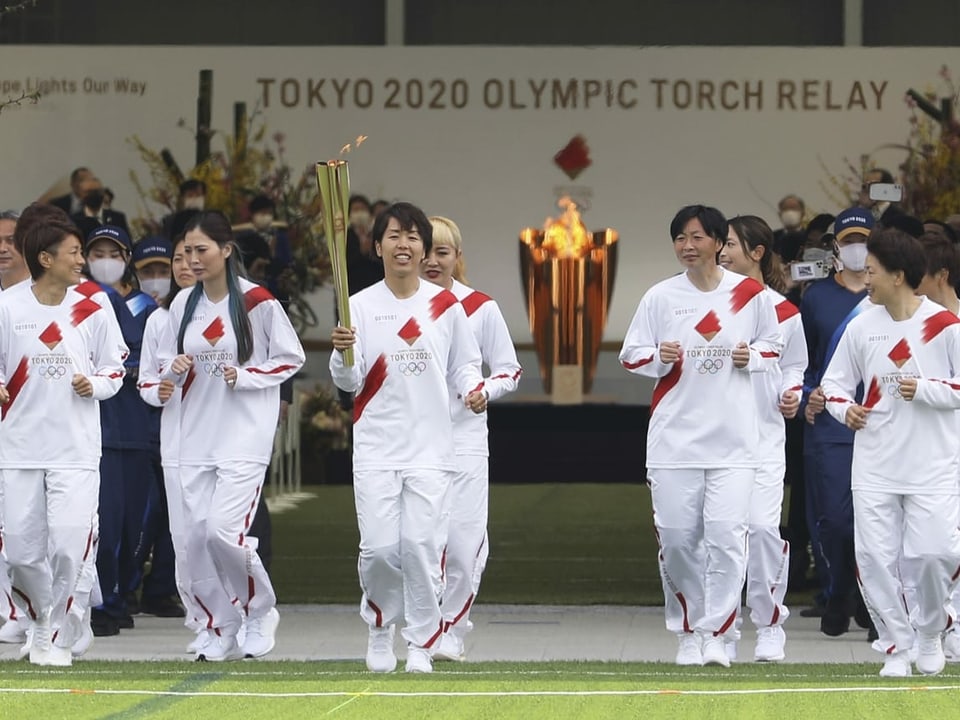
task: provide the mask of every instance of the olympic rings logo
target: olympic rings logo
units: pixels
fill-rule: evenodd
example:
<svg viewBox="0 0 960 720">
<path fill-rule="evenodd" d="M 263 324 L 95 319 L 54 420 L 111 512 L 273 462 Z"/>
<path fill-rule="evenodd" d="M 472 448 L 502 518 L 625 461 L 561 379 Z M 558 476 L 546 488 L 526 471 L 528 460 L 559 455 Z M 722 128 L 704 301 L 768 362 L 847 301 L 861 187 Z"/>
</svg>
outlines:
<svg viewBox="0 0 960 720">
<path fill-rule="evenodd" d="M 892 397 L 896 399 L 902 399 L 902 395 L 900 389 L 899 383 L 892 383 L 887 385 L 887 393 Z"/>
<path fill-rule="evenodd" d="M 698 359 L 695 364 L 696 371 L 702 374 L 709 374 L 714 375 L 722 369 L 724 364 L 723 359 L 717 358 L 707 358 L 705 359 Z"/>
<path fill-rule="evenodd" d="M 226 368 L 225 363 L 203 363 L 203 369 L 206 374 L 213 377 L 222 377 Z"/>
<path fill-rule="evenodd" d="M 399 363 L 399 368 L 402 374 L 406 376 L 419 376 L 426 370 L 426 363 L 423 361 L 412 361 L 410 362 L 403 362 Z"/>
<path fill-rule="evenodd" d="M 38 373 L 41 378 L 52 380 L 56 380 L 64 377 L 68 369 L 63 365 L 47 365 L 45 364 L 38 367 Z"/>
</svg>

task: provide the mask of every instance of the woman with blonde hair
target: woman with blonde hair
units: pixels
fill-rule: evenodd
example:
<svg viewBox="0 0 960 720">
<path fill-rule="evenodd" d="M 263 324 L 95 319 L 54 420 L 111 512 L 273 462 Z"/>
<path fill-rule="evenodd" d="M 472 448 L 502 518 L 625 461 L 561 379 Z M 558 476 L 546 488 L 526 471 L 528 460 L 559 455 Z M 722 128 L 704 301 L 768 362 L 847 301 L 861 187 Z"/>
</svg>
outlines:
<svg viewBox="0 0 960 720">
<path fill-rule="evenodd" d="M 443 634 L 432 656 L 438 660 L 464 660 L 464 638 L 472 627 L 469 618 L 470 609 L 478 591 L 488 553 L 487 530 L 488 493 L 488 453 L 486 413 L 474 414 L 455 398 L 451 398 L 451 413 L 454 429 L 454 442 L 458 469 L 448 494 L 443 515 L 446 539 L 444 585 L 442 597 Z M 483 390 L 489 402 L 515 390 L 522 372 L 506 323 L 496 302 L 489 296 L 468 286 L 466 282 L 461 233 L 456 223 L 445 217 L 429 217 L 433 231 L 433 245 L 422 266 L 421 274 L 427 280 L 451 291 L 463 307 L 489 373 L 484 378 Z"/>
</svg>

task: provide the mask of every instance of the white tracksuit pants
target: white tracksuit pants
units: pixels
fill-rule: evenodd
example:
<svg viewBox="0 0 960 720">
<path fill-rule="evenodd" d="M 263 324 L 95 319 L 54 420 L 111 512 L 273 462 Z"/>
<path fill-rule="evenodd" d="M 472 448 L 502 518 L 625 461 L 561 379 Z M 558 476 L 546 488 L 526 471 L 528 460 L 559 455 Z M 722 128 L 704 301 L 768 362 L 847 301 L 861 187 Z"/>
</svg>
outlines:
<svg viewBox="0 0 960 720">
<path fill-rule="evenodd" d="M 446 497 L 441 538 L 446 537 L 443 568 L 443 592 L 441 602 L 444 630 L 462 638 L 474 627 L 469 619 L 470 610 L 478 592 L 489 551 L 487 533 L 489 482 L 488 457 L 472 455 L 457 456 L 458 468 Z"/>
<path fill-rule="evenodd" d="M 440 470 L 410 469 L 398 471 L 362 470 L 354 472 L 354 490 L 360 537 L 358 571 L 362 592 L 360 615 L 369 626 L 388 627 L 403 621 L 402 635 L 409 644 L 429 649 L 443 632 L 439 602 L 441 582 L 442 511 L 453 473 Z"/>
<path fill-rule="evenodd" d="M 76 623 L 65 623 L 67 612 L 74 602 L 74 597 L 84 572 L 85 559 L 93 549 L 99 490 L 99 470 L 77 470 L 1 469 L 0 482 L 3 486 L 4 550 L 10 570 L 15 601 L 32 621 L 49 610 L 51 626 L 62 630 L 54 640 L 59 646 L 70 647 L 79 637 L 80 626 Z"/>
<path fill-rule="evenodd" d="M 780 531 L 783 497 L 783 481 L 785 470 L 785 460 L 780 458 L 765 463 L 758 469 L 750 504 L 747 538 L 747 563 L 746 602 L 752 623 L 758 628 L 769 626 L 782 625 L 790 614 L 784 603 L 789 573 L 789 543 L 781 537 Z"/>
<path fill-rule="evenodd" d="M 955 615 L 949 600 L 960 565 L 960 508 L 954 495 L 912 495 L 860 490 L 853 490 L 856 558 L 861 591 L 880 638 L 874 645 L 886 653 L 908 650 L 913 644 L 916 633 L 933 637 L 952 625 Z M 915 597 L 916 606 L 912 626 L 904 590 Z M 902 585 L 906 578 L 915 585 L 912 593 Z"/>
<path fill-rule="evenodd" d="M 647 471 L 653 499 L 654 521 L 660 546 L 660 567 L 665 596 L 666 627 L 669 631 L 678 634 L 693 632 L 723 636 L 735 633 L 735 625 L 745 573 L 747 524 L 756 471 L 752 469 L 674 469 L 652 468 Z"/>
<path fill-rule="evenodd" d="M 250 618 L 260 618 L 276 605 L 276 597 L 271 581 L 252 544 L 246 536 L 256 510 L 266 469 L 266 464 L 230 460 L 215 467 L 201 467 L 181 465 L 179 469 L 186 529 L 187 560 L 190 564 L 190 591 L 202 613 L 202 626 L 224 636 L 236 636 L 245 615 Z"/>
<path fill-rule="evenodd" d="M 179 467 L 174 465 L 164 465 L 162 469 L 168 509 L 170 535 L 175 555 L 175 576 L 178 594 L 185 609 L 185 625 L 196 631 L 204 627 L 205 614 L 190 592 L 190 570 L 187 551 L 187 529 Z"/>
<path fill-rule="evenodd" d="M 0 624 L 7 622 L 17 622 L 23 613 L 18 614 L 16 606 L 13 600 L 9 569 L 3 553 L 3 519 L 2 515 L 3 509 L 2 483 L 0 483 Z"/>
</svg>

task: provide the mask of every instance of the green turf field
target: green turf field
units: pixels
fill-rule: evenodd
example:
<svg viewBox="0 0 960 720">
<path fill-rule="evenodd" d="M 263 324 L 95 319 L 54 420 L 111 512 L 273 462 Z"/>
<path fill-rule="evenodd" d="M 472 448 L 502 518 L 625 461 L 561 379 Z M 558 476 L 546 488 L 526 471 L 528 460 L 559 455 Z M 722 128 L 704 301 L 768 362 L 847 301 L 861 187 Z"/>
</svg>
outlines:
<svg viewBox="0 0 960 720">
<path fill-rule="evenodd" d="M 490 487 L 490 554 L 478 602 L 500 604 L 563 604 L 662 605 L 663 597 L 658 573 L 649 490 L 638 484 L 544 484 L 494 485 Z M 358 534 L 351 486 L 319 485 L 303 488 L 317 496 L 273 517 L 274 557 L 271 573 L 281 603 L 354 603 L 360 598 L 356 571 Z M 809 603 L 809 596 L 790 596 L 787 603 L 801 605 Z"/>
<path fill-rule="evenodd" d="M 411 676 L 401 672 L 379 676 L 363 671 L 358 663 L 245 662 L 220 666 L 211 664 L 84 662 L 64 672 L 18 664 L 4 664 L 0 676 L 0 714 L 3 718 L 84 719 L 168 718 L 173 719 L 214 718 L 218 720 L 262 718 L 383 718 L 389 720 L 421 718 L 626 718 L 735 718 L 739 720 L 766 718 L 893 718 L 956 717 L 960 690 L 960 668 L 950 665 L 942 676 L 894 681 L 879 679 L 875 665 L 744 665 L 731 668 L 677 668 L 671 665 L 624 663 L 483 663 L 439 666 L 432 676 Z"/>
</svg>

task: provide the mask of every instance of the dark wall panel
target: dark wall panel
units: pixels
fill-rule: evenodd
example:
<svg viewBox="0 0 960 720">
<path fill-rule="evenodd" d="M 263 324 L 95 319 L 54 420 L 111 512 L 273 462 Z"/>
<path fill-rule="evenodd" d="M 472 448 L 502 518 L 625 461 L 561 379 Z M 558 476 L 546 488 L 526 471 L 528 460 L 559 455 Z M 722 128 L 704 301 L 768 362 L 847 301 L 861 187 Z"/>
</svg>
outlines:
<svg viewBox="0 0 960 720">
<path fill-rule="evenodd" d="M 941 46 L 948 47 L 960 45 L 960 0 L 911 0 L 907 3 L 900 0 L 864 0 L 863 44 L 870 46 Z"/>
<path fill-rule="evenodd" d="M 837 45 L 843 43 L 843 9 L 840 0 L 740 0 L 735 2 L 712 0 L 638 0 L 631 2 L 619 0 L 494 0 L 455 2 L 445 0 L 406 0 L 406 43 L 416 45 L 754 45 Z"/>
</svg>

